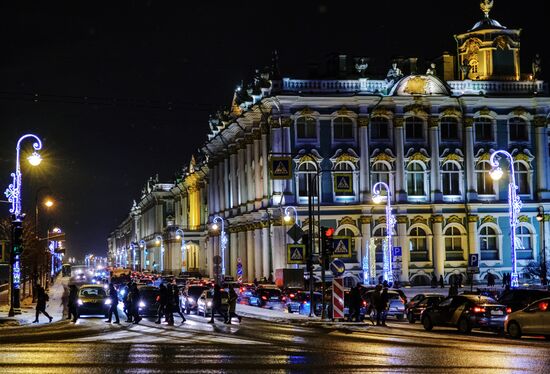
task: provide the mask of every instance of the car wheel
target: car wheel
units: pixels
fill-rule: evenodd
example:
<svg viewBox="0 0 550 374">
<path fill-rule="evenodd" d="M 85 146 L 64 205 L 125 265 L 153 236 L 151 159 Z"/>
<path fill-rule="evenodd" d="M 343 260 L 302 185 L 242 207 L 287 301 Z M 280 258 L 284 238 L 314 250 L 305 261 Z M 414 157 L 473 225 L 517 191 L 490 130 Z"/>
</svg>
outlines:
<svg viewBox="0 0 550 374">
<path fill-rule="evenodd" d="M 422 322 L 423 326 L 426 331 L 431 331 L 433 328 L 433 323 L 430 317 L 429 316 L 425 316 L 422 320 Z"/>
<path fill-rule="evenodd" d="M 403 314 L 400 314 L 396 315 L 397 320 L 401 321 L 402 320 L 404 319 L 404 315 Z"/>
<path fill-rule="evenodd" d="M 518 339 L 520 338 L 522 334 L 521 329 L 518 323 L 514 321 L 511 321 L 508 325 L 508 334 L 513 338 Z"/>
<path fill-rule="evenodd" d="M 410 311 L 407 315 L 408 322 L 412 324 L 416 323 L 415 322 L 415 318 L 413 313 L 411 312 Z"/>
<path fill-rule="evenodd" d="M 469 333 L 471 330 L 471 326 L 469 321 L 467 320 L 469 319 L 462 317 L 458 322 L 457 329 L 458 327 L 459 332 L 464 333 Z"/>
</svg>

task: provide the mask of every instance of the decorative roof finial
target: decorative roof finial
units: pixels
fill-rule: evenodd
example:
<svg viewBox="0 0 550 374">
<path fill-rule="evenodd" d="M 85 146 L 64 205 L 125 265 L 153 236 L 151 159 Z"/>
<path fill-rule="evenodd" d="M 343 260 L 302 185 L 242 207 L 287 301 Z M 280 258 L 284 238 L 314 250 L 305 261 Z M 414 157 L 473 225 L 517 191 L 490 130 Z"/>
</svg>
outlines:
<svg viewBox="0 0 550 374">
<path fill-rule="evenodd" d="M 489 13 L 491 10 L 493 6 L 493 0 L 482 0 L 484 1 L 480 2 L 480 8 L 485 15 L 486 18 L 489 18 Z"/>
</svg>

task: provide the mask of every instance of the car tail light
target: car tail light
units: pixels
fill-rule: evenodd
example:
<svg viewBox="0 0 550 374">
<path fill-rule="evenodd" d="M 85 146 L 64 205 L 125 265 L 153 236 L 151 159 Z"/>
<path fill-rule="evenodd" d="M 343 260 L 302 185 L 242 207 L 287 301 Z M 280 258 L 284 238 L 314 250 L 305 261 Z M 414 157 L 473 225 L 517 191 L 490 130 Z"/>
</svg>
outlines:
<svg viewBox="0 0 550 374">
<path fill-rule="evenodd" d="M 486 311 L 486 309 L 485 308 L 476 306 L 477 307 L 475 307 L 471 309 L 473 313 L 485 313 Z"/>
<path fill-rule="evenodd" d="M 282 296 L 282 301 L 286 301 L 286 297 L 284 296 Z"/>
<path fill-rule="evenodd" d="M 267 297 L 265 296 L 261 296 L 261 299 L 265 301 L 266 299 L 267 301 Z"/>
<path fill-rule="evenodd" d="M 243 291 L 244 293 L 244 289 L 242 286 L 240 289 L 241 294 Z"/>
<path fill-rule="evenodd" d="M 292 293 L 288 296 L 291 298 L 294 298 L 295 296 L 296 295 Z"/>
<path fill-rule="evenodd" d="M 506 313 L 508 314 L 512 313 L 512 311 L 511 307 L 507 307 L 506 309 Z"/>
<path fill-rule="evenodd" d="M 303 304 L 306 305 L 307 303 L 307 301 L 303 301 Z"/>
<path fill-rule="evenodd" d="M 405 299 L 401 297 L 400 296 L 400 300 L 401 300 L 403 304 L 406 304 L 406 299 Z"/>
<path fill-rule="evenodd" d="M 367 306 L 367 302 L 365 301 L 363 301 L 363 306 L 366 307 Z"/>
</svg>

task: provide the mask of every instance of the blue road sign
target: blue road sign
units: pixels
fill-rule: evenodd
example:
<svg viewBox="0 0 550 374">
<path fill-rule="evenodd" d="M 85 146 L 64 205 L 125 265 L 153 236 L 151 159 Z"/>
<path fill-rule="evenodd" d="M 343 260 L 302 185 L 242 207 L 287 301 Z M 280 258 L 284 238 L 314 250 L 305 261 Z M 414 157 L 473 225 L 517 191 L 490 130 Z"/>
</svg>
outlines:
<svg viewBox="0 0 550 374">
<path fill-rule="evenodd" d="M 468 267 L 479 267 L 479 255 L 477 254 L 469 254 L 468 265 Z"/>
<path fill-rule="evenodd" d="M 396 257 L 401 257 L 402 255 L 402 247 L 393 247 L 393 256 Z"/>
<path fill-rule="evenodd" d="M 345 264 L 342 260 L 336 259 L 334 259 L 330 264 L 330 269 L 335 277 L 341 276 L 345 271 Z"/>
</svg>

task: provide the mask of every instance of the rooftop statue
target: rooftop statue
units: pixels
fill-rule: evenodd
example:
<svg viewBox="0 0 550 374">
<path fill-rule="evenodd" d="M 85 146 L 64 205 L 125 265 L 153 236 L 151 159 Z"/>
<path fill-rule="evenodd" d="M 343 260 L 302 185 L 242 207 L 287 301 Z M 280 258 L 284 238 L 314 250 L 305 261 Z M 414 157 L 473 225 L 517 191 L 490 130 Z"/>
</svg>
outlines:
<svg viewBox="0 0 550 374">
<path fill-rule="evenodd" d="M 360 77 L 365 77 L 365 74 L 368 67 L 368 64 L 366 58 L 365 59 L 364 57 L 357 60 L 355 66 L 356 71 L 362 76 Z"/>
<path fill-rule="evenodd" d="M 431 63 L 429 68 L 427 69 L 426 74 L 427 75 L 432 75 L 436 76 L 436 67 L 435 63 Z"/>
<path fill-rule="evenodd" d="M 541 70 L 541 59 L 539 54 L 536 54 L 534 59 L 532 63 L 532 74 L 533 80 L 539 79 L 540 78 Z"/>
<path fill-rule="evenodd" d="M 392 87 L 399 79 L 403 77 L 403 74 L 400 68 L 398 68 L 397 63 L 393 62 L 391 67 L 388 72 L 385 80 L 386 80 L 387 87 L 388 89 Z"/>
</svg>

